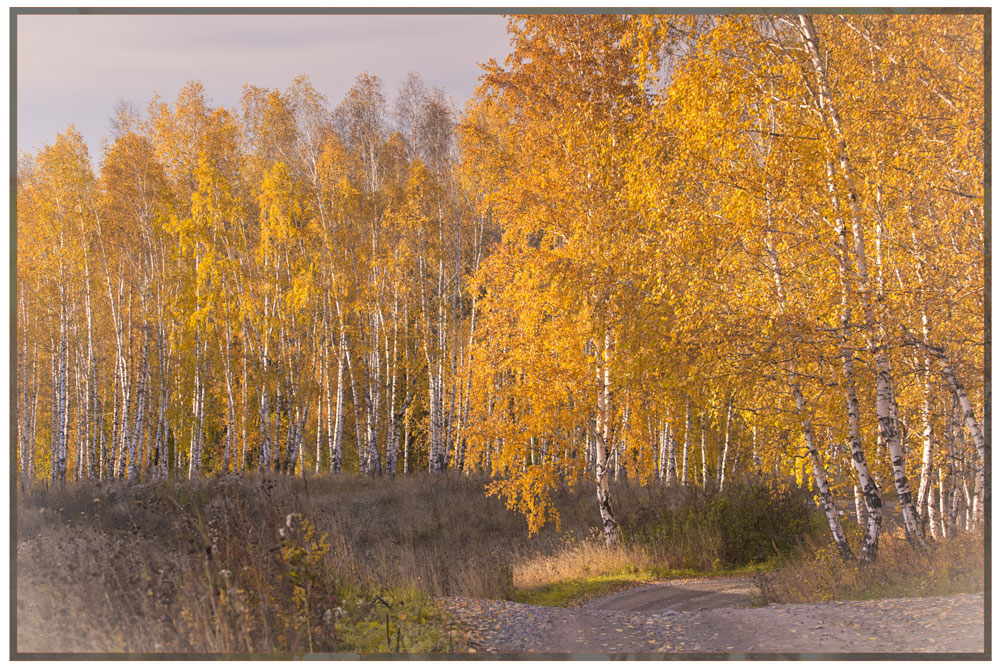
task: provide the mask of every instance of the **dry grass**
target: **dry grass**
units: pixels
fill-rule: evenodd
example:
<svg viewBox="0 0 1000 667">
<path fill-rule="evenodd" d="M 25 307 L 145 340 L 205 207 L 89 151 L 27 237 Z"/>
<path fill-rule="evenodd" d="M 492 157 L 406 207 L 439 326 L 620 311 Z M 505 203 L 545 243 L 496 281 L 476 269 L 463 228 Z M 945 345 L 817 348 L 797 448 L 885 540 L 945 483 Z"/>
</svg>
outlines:
<svg viewBox="0 0 1000 667">
<path fill-rule="evenodd" d="M 931 596 L 983 591 L 985 570 L 983 537 L 981 533 L 961 533 L 949 539 L 932 543 L 926 550 L 915 549 L 899 534 L 883 534 L 876 563 L 864 565 L 842 562 L 835 554 L 832 546 L 811 543 L 797 559 L 768 574 L 759 575 L 757 579 L 763 601 L 788 603 Z"/>
<path fill-rule="evenodd" d="M 73 486 L 61 491 L 35 490 L 19 496 L 17 516 L 17 638 L 19 651 L 273 653 L 357 650 L 395 650 L 397 628 L 402 650 L 447 651 L 460 641 L 434 609 L 432 595 L 505 598 L 514 594 L 513 562 L 557 550 L 563 537 L 551 528 L 529 538 L 524 519 L 483 493 L 484 478 L 417 475 L 393 480 L 357 478 L 234 478 L 138 485 Z M 560 498 L 565 527 L 585 533 L 597 517 L 590 494 L 564 492 Z M 383 618 L 388 612 L 391 638 L 387 643 Z M 52 632 L 51 620 L 64 621 L 59 633 Z M 315 534 L 306 538 L 307 525 Z"/>
<path fill-rule="evenodd" d="M 462 641 L 432 599 L 441 595 L 512 599 L 537 592 L 544 604 L 565 604 L 590 594 L 681 570 L 718 571 L 773 553 L 775 524 L 782 524 L 782 540 L 800 540 L 810 521 L 795 498 L 773 498 L 759 491 L 710 496 L 684 489 L 614 484 L 613 491 L 626 539 L 622 546 L 607 550 L 598 537 L 596 503 L 591 486 L 560 490 L 554 498 L 562 516 L 562 534 L 550 526 L 530 537 L 524 518 L 484 494 L 482 477 L 414 475 L 393 480 L 362 478 L 235 478 L 133 485 L 74 486 L 58 491 L 31 490 L 17 497 L 17 651 L 25 652 L 292 653 L 346 651 L 444 652 L 461 649 Z M 788 566 L 770 585 L 779 599 L 840 595 L 869 585 L 857 577 L 889 581 L 894 569 L 933 571 L 935 581 L 966 576 L 982 558 L 981 537 L 950 554 L 942 547 L 930 556 L 909 556 L 891 543 L 882 548 L 886 574 L 858 574 L 822 560 L 823 549 L 813 545 L 804 564 Z"/>
<path fill-rule="evenodd" d="M 623 544 L 613 547 L 606 547 L 599 537 L 593 535 L 583 539 L 571 536 L 552 553 L 539 554 L 518 561 L 513 568 L 513 583 L 518 588 L 535 588 L 567 580 L 586 579 L 600 575 L 651 570 L 661 564 L 644 547 L 633 544 Z"/>
</svg>

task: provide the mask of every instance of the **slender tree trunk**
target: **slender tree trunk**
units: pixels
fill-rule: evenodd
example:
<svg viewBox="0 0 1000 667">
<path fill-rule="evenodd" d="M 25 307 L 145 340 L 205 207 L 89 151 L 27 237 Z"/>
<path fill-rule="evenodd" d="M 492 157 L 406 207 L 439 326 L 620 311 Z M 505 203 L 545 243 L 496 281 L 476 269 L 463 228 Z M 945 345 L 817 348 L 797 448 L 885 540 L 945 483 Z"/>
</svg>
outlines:
<svg viewBox="0 0 1000 667">
<path fill-rule="evenodd" d="M 319 377 L 320 383 L 317 401 L 316 442 L 314 474 L 319 475 L 321 467 L 321 463 L 324 428 L 324 400 L 329 403 L 328 353 L 329 341 L 328 328 L 324 318 L 322 335 L 320 337 L 320 348 L 316 351 L 317 362 L 319 366 Z M 331 421 L 330 414 L 325 415 L 327 424 Z M 331 448 L 332 444 L 327 440 L 327 448 Z M 332 469 L 332 456 L 329 463 Z"/>
<path fill-rule="evenodd" d="M 394 293 L 394 301 L 392 317 L 393 321 L 393 335 L 391 355 L 389 349 L 387 338 L 385 342 L 386 365 L 387 379 L 389 383 L 388 398 L 388 403 L 386 407 L 387 434 L 386 449 L 386 473 L 395 478 L 398 455 L 398 421 L 396 408 L 397 402 L 398 320 L 398 298 Z"/>
<path fill-rule="evenodd" d="M 677 481 L 676 464 L 675 441 L 669 414 L 669 412 L 663 428 L 663 436 L 666 442 L 667 456 L 666 484 L 670 486 L 676 485 Z"/>
<path fill-rule="evenodd" d="M 657 478 L 661 483 L 666 483 L 667 455 L 667 443 L 666 434 L 664 429 L 654 429 L 654 437 L 658 446 L 656 464 L 657 462 Z"/>
<path fill-rule="evenodd" d="M 856 264 L 856 278 L 865 318 L 865 328 L 869 343 L 869 348 L 876 365 L 876 406 L 880 433 L 888 449 L 901 511 L 908 539 L 916 545 L 924 545 L 906 474 L 905 460 L 893 411 L 894 395 L 891 369 L 883 334 L 879 334 L 869 281 L 862 224 L 863 216 L 856 187 L 853 167 L 848 156 L 848 150 L 837 108 L 834 104 L 828 81 L 825 61 L 820 51 L 819 39 L 811 17 L 801 13 L 799 20 L 804 42 L 811 59 L 818 90 L 818 105 L 833 138 L 836 158 L 847 188 L 849 205 L 852 213 L 852 226 Z M 834 187 L 830 177 L 830 189 Z"/>
<path fill-rule="evenodd" d="M 273 430 L 271 436 L 271 467 L 275 473 L 280 472 L 282 459 L 280 434 L 283 420 L 288 421 L 288 399 L 283 395 L 282 391 L 283 379 L 279 360 L 276 374 L 274 415 Z M 279 341 L 279 352 L 281 350 Z"/>
<path fill-rule="evenodd" d="M 240 460 L 240 474 L 246 473 L 246 467 L 248 444 L 248 416 L 250 408 L 248 401 L 249 386 L 248 379 L 249 338 L 246 334 L 246 330 L 244 328 L 244 345 L 242 349 L 243 375 L 242 388 L 242 405 L 243 407 L 241 416 L 242 430 L 242 438 Z"/>
<path fill-rule="evenodd" d="M 201 334 L 199 330 L 196 334 L 193 388 L 192 393 L 192 420 L 189 451 L 188 479 L 193 479 L 199 474 L 201 461 L 200 441 L 200 431 L 203 393 L 202 388 L 201 365 Z"/>
<path fill-rule="evenodd" d="M 232 349 L 232 336 L 230 323 L 228 317 L 225 326 L 225 347 L 223 354 L 224 371 L 226 384 L 227 414 L 225 441 L 222 466 L 222 472 L 228 473 L 231 459 L 235 469 L 235 461 L 236 413 L 236 405 L 233 389 L 233 378 L 231 353 Z"/>
<path fill-rule="evenodd" d="M 611 390 L 610 359 L 611 333 L 606 333 L 604 343 L 604 348 L 599 365 L 601 381 L 598 397 L 597 411 L 598 415 L 597 427 L 593 434 L 596 442 L 596 452 L 595 472 L 599 510 L 602 522 L 602 527 L 606 545 L 611 546 L 618 544 L 620 540 L 618 524 L 615 516 L 608 479 L 608 443 L 611 433 Z"/>
<path fill-rule="evenodd" d="M 937 358 L 941 372 L 960 406 L 966 427 L 972 437 L 978 456 L 978 461 L 975 484 L 979 500 L 976 504 L 973 520 L 974 525 L 982 525 L 984 503 L 989 502 L 990 486 L 990 481 L 987 477 L 988 472 L 985 462 L 986 449 L 985 440 L 981 431 L 975 410 L 963 385 L 955 374 L 948 361 L 946 354 L 942 348 L 936 348 L 929 345 L 925 347 Z"/>
<path fill-rule="evenodd" d="M 76 368 L 75 379 L 77 407 L 77 450 L 74 480 L 79 481 L 82 475 L 86 474 L 87 457 L 87 444 L 89 440 L 88 427 L 88 416 L 87 412 L 88 404 L 83 371 L 83 364 L 80 352 L 77 351 L 75 364 Z"/>
<path fill-rule="evenodd" d="M 834 541 L 843 561 L 854 561 L 854 556 L 848 544 L 839 520 L 822 461 L 814 441 L 811 417 L 807 408 L 799 383 L 799 376 L 794 360 L 789 371 L 789 384 L 802 425 L 803 435 L 812 465 L 814 478 L 820 497 L 820 505 L 826 516 Z M 787 300 L 779 257 L 770 231 L 767 236 L 767 247 L 772 263 L 772 268 L 779 305 L 779 311 L 783 317 L 787 315 Z M 727 442 L 729 435 L 729 420 L 727 416 Z M 768 214 L 770 223 L 770 203 L 768 199 Z M 730 399 L 730 415 L 732 410 L 732 399 Z M 795 358 L 794 352 L 790 357 Z"/>
<path fill-rule="evenodd" d="M 333 472 L 340 473 L 342 469 L 343 451 L 344 407 L 345 390 L 344 379 L 345 360 L 347 353 L 346 338 L 342 328 L 340 337 L 338 355 L 337 388 L 333 438 L 333 449 L 331 459 L 331 467 Z"/>
<path fill-rule="evenodd" d="M 927 503 L 926 508 L 926 520 L 932 539 L 936 540 L 939 539 L 939 523 L 935 493 L 935 488 L 932 483 L 927 490 L 927 495 L 925 499 Z"/>
<path fill-rule="evenodd" d="M 928 504 L 933 505 L 933 501 L 929 499 L 930 493 L 933 486 L 932 475 L 932 463 L 934 439 L 931 418 L 931 390 L 929 359 L 925 356 L 924 361 L 924 384 L 923 398 L 921 406 L 921 416 L 923 424 L 923 445 L 920 483 L 918 488 L 917 509 L 924 522 L 928 519 Z"/>
<path fill-rule="evenodd" d="M 866 510 L 861 492 L 857 484 L 853 484 L 855 512 L 856 521 L 863 530 L 866 524 Z"/>
<path fill-rule="evenodd" d="M 429 470 L 433 473 L 444 472 L 445 466 L 441 429 L 441 424 L 439 416 L 442 410 L 441 403 L 441 395 L 438 385 L 439 375 L 433 367 L 429 367 L 428 387 L 429 395 L 429 420 L 430 431 L 429 435 L 430 455 Z"/>
<path fill-rule="evenodd" d="M 701 447 L 702 477 L 702 481 L 701 479 L 703 489 L 708 488 L 708 470 L 707 463 L 706 440 L 706 433 L 704 421 L 704 412 L 699 410 L 700 439 Z"/>
<path fill-rule="evenodd" d="M 948 495 L 946 491 L 945 477 L 943 467 L 938 467 L 938 473 L 939 491 L 938 495 L 939 499 L 939 511 L 940 533 L 941 539 L 946 539 L 949 535 L 949 528 L 947 520 L 947 499 Z"/>
<path fill-rule="evenodd" d="M 836 546 L 842 559 L 846 561 L 854 561 L 854 556 L 848 544 L 839 520 L 822 461 L 813 439 L 813 435 L 811 419 L 807 411 L 804 398 L 797 382 L 793 377 L 790 383 L 802 424 L 804 438 L 813 469 L 813 473 L 820 499 L 820 505 L 825 514 Z"/>
<path fill-rule="evenodd" d="M 316 400 L 316 439 L 314 469 L 314 474 L 319 475 L 321 467 L 321 462 L 323 447 L 324 419 L 324 412 L 323 410 L 326 385 L 326 379 L 325 360 L 321 360 L 320 379 L 320 385 Z"/>
<path fill-rule="evenodd" d="M 258 469 L 261 474 L 269 472 L 271 464 L 271 439 L 269 393 L 267 389 L 267 369 L 268 363 L 267 348 L 258 341 L 259 365 L 261 369 L 258 409 L 259 419 L 259 433 L 261 441 L 261 447 L 258 457 Z"/>
<path fill-rule="evenodd" d="M 139 459 L 141 455 L 141 440 L 146 422 L 146 397 L 148 392 L 149 372 L 149 354 L 148 335 L 144 343 L 142 364 L 140 368 L 136 398 L 136 410 L 129 447 L 129 464 L 127 478 L 129 482 L 137 481 L 139 472 Z"/>
<path fill-rule="evenodd" d="M 727 460 L 729 451 L 731 432 L 731 423 L 733 408 L 733 403 L 734 399 L 731 395 L 728 402 L 723 449 L 721 453 L 719 469 L 719 480 L 718 487 L 721 492 L 724 488 L 726 479 Z"/>
<path fill-rule="evenodd" d="M 364 439 L 362 433 L 362 427 L 360 419 L 358 406 L 359 404 L 354 375 L 351 360 L 349 347 L 345 353 L 348 371 L 350 376 L 352 396 L 352 403 L 356 432 L 356 440 L 359 452 L 359 475 L 364 473 L 363 447 Z"/>
<path fill-rule="evenodd" d="M 681 486 L 686 486 L 688 477 L 688 462 L 690 446 L 691 420 L 690 397 L 686 395 L 685 402 L 685 432 L 682 459 Z"/>
<path fill-rule="evenodd" d="M 50 431 L 50 465 L 49 478 L 54 487 L 58 481 L 58 461 L 60 444 L 59 437 L 61 416 L 59 411 L 61 406 L 59 387 L 59 349 L 53 339 L 52 346 L 51 366 L 52 408 L 51 413 L 52 423 Z"/>
<path fill-rule="evenodd" d="M 839 339 L 848 426 L 848 440 L 853 464 L 865 505 L 864 512 L 866 526 L 861 555 L 862 562 L 873 562 L 876 558 L 882 518 L 882 503 L 880 490 L 868 467 L 865 453 L 861 441 L 861 430 L 860 409 L 857 397 L 854 367 L 854 350 L 850 342 L 852 307 L 849 299 L 848 278 L 850 268 L 845 224 L 839 214 L 836 222 L 838 231 L 839 273 L 841 287 L 840 322 Z M 828 179 L 833 203 L 836 209 L 838 201 L 832 189 L 832 180 Z"/>
</svg>

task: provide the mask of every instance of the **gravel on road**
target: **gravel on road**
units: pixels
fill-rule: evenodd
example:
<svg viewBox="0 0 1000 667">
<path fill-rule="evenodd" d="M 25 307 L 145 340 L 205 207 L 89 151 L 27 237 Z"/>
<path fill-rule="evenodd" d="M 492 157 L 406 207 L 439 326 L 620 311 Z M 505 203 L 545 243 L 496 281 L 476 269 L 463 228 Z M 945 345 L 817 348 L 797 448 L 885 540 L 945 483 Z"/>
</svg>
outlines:
<svg viewBox="0 0 1000 667">
<path fill-rule="evenodd" d="M 920 598 L 804 604 L 779 604 L 750 608 L 752 589 L 746 577 L 725 579 L 681 580 L 636 588 L 593 600 L 578 608 L 539 607 L 509 601 L 446 597 L 441 601 L 469 631 L 470 645 L 478 652 L 513 654 L 529 653 L 589 655 L 615 653 L 733 653 L 820 655 L 827 654 L 984 653 L 984 597 L 982 593 Z"/>
</svg>

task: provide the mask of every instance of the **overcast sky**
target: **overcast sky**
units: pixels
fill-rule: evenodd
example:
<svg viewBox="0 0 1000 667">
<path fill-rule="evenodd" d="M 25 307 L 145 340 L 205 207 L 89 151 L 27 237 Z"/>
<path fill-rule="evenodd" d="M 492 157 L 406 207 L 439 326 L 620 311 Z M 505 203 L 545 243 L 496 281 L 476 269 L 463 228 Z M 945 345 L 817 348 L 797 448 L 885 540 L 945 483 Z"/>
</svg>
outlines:
<svg viewBox="0 0 1000 667">
<path fill-rule="evenodd" d="M 428 83 L 441 85 L 459 106 L 471 95 L 481 71 L 478 64 L 494 57 L 500 62 L 509 53 L 504 16 L 365 15 L 254 16 L 20 15 L 17 19 L 17 118 L 18 150 L 34 150 L 51 141 L 72 122 L 83 135 L 94 158 L 100 155 L 100 140 L 109 135 L 109 118 L 118 99 L 131 99 L 142 111 L 155 93 L 171 102 L 186 81 L 201 80 L 214 105 L 236 106 L 244 83 L 284 90 L 298 74 L 306 74 L 334 107 L 360 72 L 367 71 L 382 78 L 390 101 L 408 71 L 418 71 Z"/>
</svg>

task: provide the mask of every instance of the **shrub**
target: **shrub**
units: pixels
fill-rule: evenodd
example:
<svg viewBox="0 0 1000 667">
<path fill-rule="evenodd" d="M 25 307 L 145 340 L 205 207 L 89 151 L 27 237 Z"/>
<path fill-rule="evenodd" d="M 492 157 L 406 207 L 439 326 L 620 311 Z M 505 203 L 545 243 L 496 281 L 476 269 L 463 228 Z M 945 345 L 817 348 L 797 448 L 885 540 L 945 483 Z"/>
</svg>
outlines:
<svg viewBox="0 0 1000 667">
<path fill-rule="evenodd" d="M 676 497 L 658 509 L 625 517 L 622 529 L 626 539 L 656 551 L 670 568 L 713 570 L 722 567 L 738 567 L 767 561 L 790 554 L 817 525 L 815 505 L 808 490 L 780 486 L 763 482 L 732 484 L 723 491 L 705 491 L 694 488 L 677 489 Z"/>
</svg>

